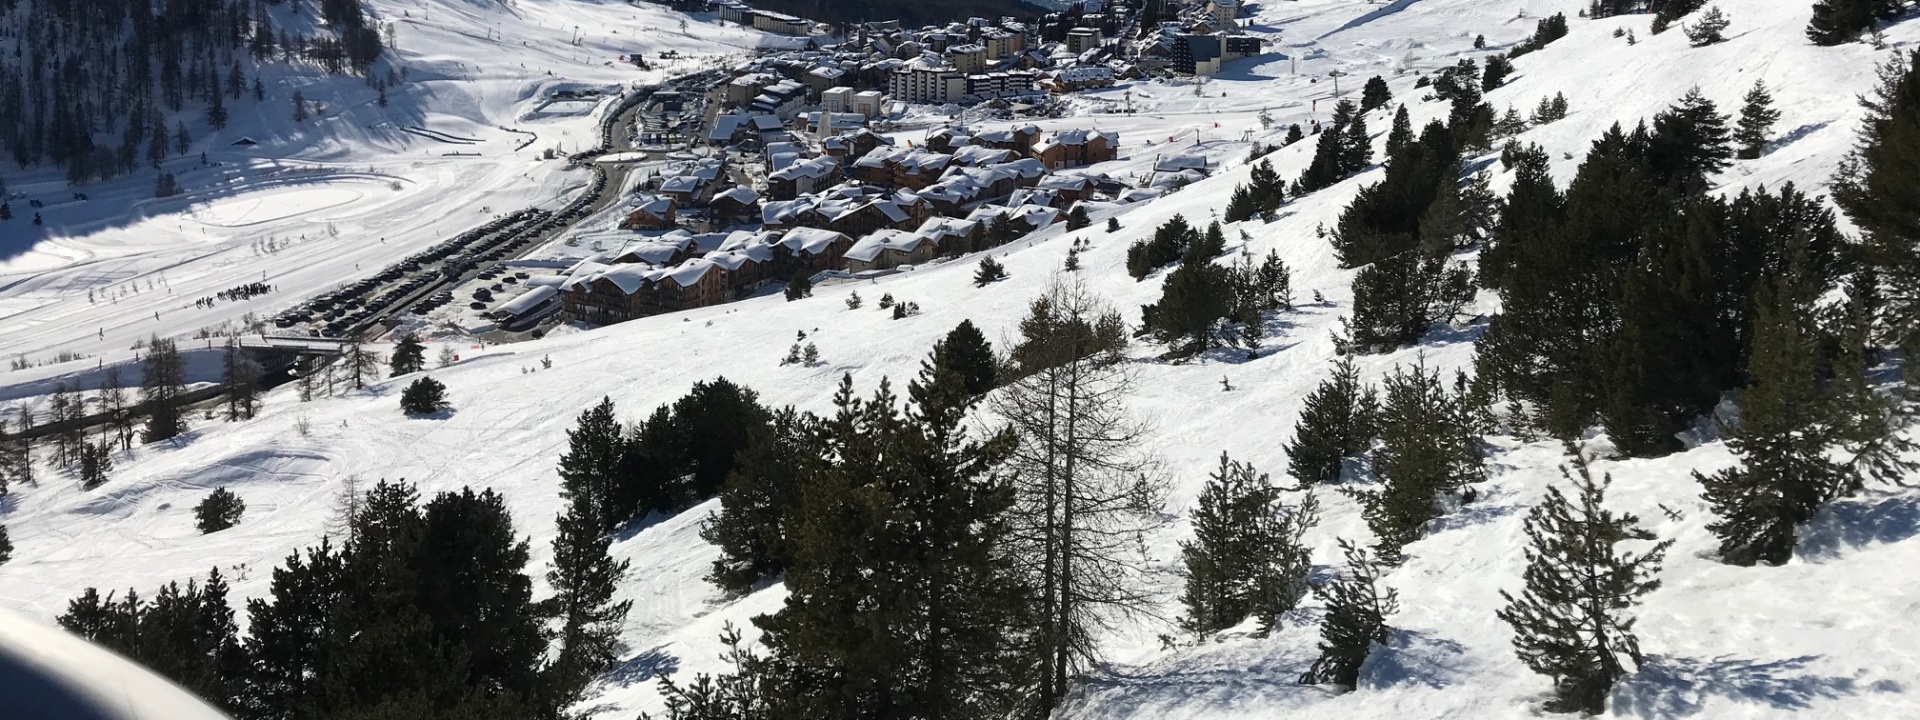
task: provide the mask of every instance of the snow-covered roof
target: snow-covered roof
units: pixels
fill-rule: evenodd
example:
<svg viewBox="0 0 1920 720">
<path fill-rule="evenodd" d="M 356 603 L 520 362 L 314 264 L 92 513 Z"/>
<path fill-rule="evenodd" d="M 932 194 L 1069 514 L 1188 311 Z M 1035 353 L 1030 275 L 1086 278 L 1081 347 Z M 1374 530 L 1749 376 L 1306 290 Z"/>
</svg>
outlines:
<svg viewBox="0 0 1920 720">
<path fill-rule="evenodd" d="M 796 228 L 788 231 L 779 239 L 779 243 L 795 251 L 810 254 L 817 254 L 824 251 L 837 241 L 847 239 L 846 234 L 819 228 Z"/>
<path fill-rule="evenodd" d="M 882 229 L 864 237 L 854 244 L 845 254 L 846 258 L 863 262 L 871 262 L 885 250 L 891 249 L 903 252 L 911 252 L 922 245 L 933 241 L 917 234 L 894 229 Z"/>
<path fill-rule="evenodd" d="M 796 180 L 803 177 L 818 178 L 828 176 L 838 171 L 838 161 L 831 157 L 823 156 L 796 162 L 770 174 L 768 179 L 779 180 Z"/>
<path fill-rule="evenodd" d="M 738 186 L 718 194 L 713 198 L 716 202 L 723 199 L 729 200 L 744 205 L 751 205 L 759 200 L 759 194 L 750 188 L 743 186 Z"/>
<path fill-rule="evenodd" d="M 533 288 L 496 308 L 496 312 L 511 315 L 519 315 L 533 310 L 557 296 L 558 292 L 557 288 L 548 285 Z"/>
</svg>

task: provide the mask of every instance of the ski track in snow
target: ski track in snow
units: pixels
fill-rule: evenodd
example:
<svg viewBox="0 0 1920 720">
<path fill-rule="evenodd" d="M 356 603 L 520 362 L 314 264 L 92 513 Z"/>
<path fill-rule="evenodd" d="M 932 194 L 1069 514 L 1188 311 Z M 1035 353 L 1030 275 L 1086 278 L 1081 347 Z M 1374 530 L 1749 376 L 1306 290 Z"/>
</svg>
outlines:
<svg viewBox="0 0 1920 720">
<path fill-rule="evenodd" d="M 1592 139 L 1612 124 L 1646 120 L 1696 85 L 1728 113 L 1757 78 L 1766 80 L 1783 114 L 1767 154 L 1720 175 L 1721 191 L 1788 183 L 1821 194 L 1863 116 L 1853 97 L 1869 88 L 1881 53 L 1859 44 L 1816 49 L 1801 34 L 1810 10 L 1806 0 L 1755 0 L 1730 6 L 1730 41 L 1694 50 L 1679 31 L 1652 36 L 1647 15 L 1585 21 L 1575 0 L 1421 0 L 1359 22 L 1379 5 L 1307 0 L 1263 4 L 1247 22 L 1300 62 L 1271 55 L 1232 64 L 1196 97 L 1191 85 L 1129 83 L 1072 101 L 1089 114 L 1037 122 L 1046 129 L 1095 126 L 1122 133 L 1123 159 L 1101 169 L 1122 176 L 1143 172 L 1172 145 L 1222 161 L 1215 176 L 1155 202 L 1095 214 L 1091 228 L 1067 234 L 1059 225 L 994 251 L 1012 277 L 976 290 L 971 256 L 863 283 L 825 283 L 801 303 L 772 296 L 501 347 L 458 347 L 460 363 L 430 373 L 447 384 L 454 411 L 442 419 L 405 419 L 396 407 L 401 378 L 359 392 L 300 404 L 289 386 L 268 395 L 260 419 L 235 425 L 197 419 L 186 437 L 135 450 L 103 488 L 86 493 L 58 474 L 0 501 L 17 552 L 0 570 L 0 604 L 49 622 L 84 587 L 148 589 L 220 566 L 232 578 L 234 602 L 266 592 L 270 567 L 323 535 L 345 482 L 407 478 L 426 495 L 467 485 L 500 490 L 532 545 L 536 584 L 562 507 L 553 468 L 575 415 L 606 394 L 629 419 L 681 396 L 692 382 L 722 375 L 757 390 L 766 403 L 822 411 L 843 372 L 863 390 L 911 376 L 933 342 L 967 318 L 1003 347 L 1030 299 L 1062 265 L 1072 236 L 1091 240 L 1078 274 L 1137 323 L 1139 305 L 1158 299 L 1161 272 L 1137 284 L 1124 274 L 1125 246 L 1177 213 L 1204 225 L 1248 174 L 1243 135 L 1272 142 L 1287 125 L 1331 112 L 1333 69 L 1351 98 L 1368 75 L 1382 74 L 1419 127 L 1447 112 L 1413 87 L 1416 77 L 1470 56 L 1473 36 L 1510 48 L 1553 11 L 1567 12 L 1572 34 L 1518 61 L 1513 79 L 1488 95 L 1498 113 L 1565 92 L 1571 116 L 1520 138 L 1547 147 L 1563 187 Z M 363 192 L 362 200 L 320 208 L 326 195 L 300 198 L 310 210 L 218 232 L 180 204 L 155 203 L 111 229 L 61 232 L 85 210 L 58 214 L 38 246 L 0 259 L 0 354 L 73 350 L 115 359 L 148 332 L 183 334 L 251 310 L 264 314 L 471 226 L 494 213 L 557 199 L 580 179 L 534 159 L 542 146 L 591 144 L 594 124 L 587 116 L 518 122 L 543 83 L 607 86 L 642 78 L 630 69 L 567 61 L 631 52 L 628 15 L 647 17 L 649 50 L 735 54 L 752 36 L 697 23 L 681 37 L 669 12 L 614 3 L 519 2 L 512 9 L 437 2 L 374 4 L 390 20 L 404 12 L 399 50 L 417 75 L 392 122 L 477 141 L 489 157 L 474 163 L 440 158 L 448 144 L 372 126 L 379 117 L 359 82 L 287 76 L 342 109 L 325 134 L 264 137 L 282 162 L 212 154 L 256 174 L 292 165 L 405 177 L 401 190 L 326 182 L 311 192 Z M 1795 560 L 1777 569 L 1719 565 L 1692 471 L 1712 472 L 1734 460 L 1714 441 L 1663 459 L 1595 462 L 1615 479 L 1609 502 L 1677 543 L 1637 625 L 1649 664 L 1615 688 L 1609 715 L 1634 718 L 1920 717 L 1920 495 L 1884 488 L 1838 503 L 1809 529 Z M 1344 696 L 1294 683 L 1314 655 L 1320 606 L 1311 599 L 1267 639 L 1241 629 L 1204 642 L 1160 643 L 1174 628 L 1149 620 L 1125 623 L 1102 639 L 1107 658 L 1059 711 L 1058 718 L 1518 718 L 1538 716 L 1551 683 L 1521 666 L 1493 609 L 1521 582 L 1524 513 L 1559 476 L 1559 445 L 1494 437 L 1483 499 L 1441 520 L 1385 578 L 1401 595 L 1394 639 L 1368 662 L 1358 691 Z M 1329 224 L 1378 168 L 1284 207 L 1279 221 L 1225 227 L 1231 250 L 1243 229 L 1255 254 L 1276 250 L 1294 271 L 1296 310 L 1281 316 L 1257 359 L 1167 364 L 1134 347 L 1139 383 L 1132 410 L 1155 425 L 1154 447 L 1176 480 L 1169 511 L 1183 518 L 1222 450 L 1278 476 L 1299 408 L 1334 358 L 1330 337 L 1351 303 L 1350 280 L 1314 227 Z M 755 636 L 750 617 L 777 610 L 785 594 L 779 585 L 730 601 L 700 579 L 717 552 L 697 536 L 711 502 L 671 517 L 651 517 L 617 539 L 615 554 L 632 562 L 624 659 L 580 707 L 601 718 L 661 710 L 655 677 L 720 670 L 718 634 L 729 623 Z M 1448 373 L 1472 365 L 1471 329 L 1437 333 L 1421 346 L 1357 360 L 1370 379 L 1420 359 Z M 1150 576 L 1170 618 L 1178 614 L 1178 543 L 1191 533 L 1182 518 L 1148 537 Z M 1308 535 L 1322 569 L 1338 561 L 1335 539 L 1369 537 L 1351 500 L 1322 491 L 1322 523 Z M 193 531 L 191 508 L 211 487 L 226 485 L 249 504 L 241 525 L 208 537 Z M 94 368 L 95 359 L 0 375 L 0 399 Z M 282 293 L 197 313 L 191 299 L 258 278 L 263 270 Z M 821 347 L 820 368 L 778 365 L 797 330 Z M 191 201 L 200 213 L 237 213 L 252 193 L 308 192 L 291 186 Z M 1297 177 L 1312 154 L 1309 141 L 1270 156 L 1282 177 Z M 871 303 L 883 292 L 921 305 L 923 314 L 897 321 Z M 95 306 L 84 292 L 137 281 L 142 294 Z M 255 239 L 309 235 L 274 257 L 249 254 Z M 1905 22 L 1886 33 L 1896 49 L 1920 42 L 1920 25 Z M 574 24 L 623 33 L 589 37 L 586 49 L 565 44 Z M 1130 91 L 1137 115 L 1092 114 Z M 538 132 L 540 145 L 512 155 L 520 137 L 494 125 Z M 1378 142 L 1390 127 L 1390 109 L 1367 118 Z M 855 290 L 870 302 L 850 312 L 841 301 Z M 140 198 L 149 188 L 130 180 L 120 199 Z M 164 273 L 175 295 L 143 286 Z M 1611 36 L 1615 27 L 1635 30 L 1638 45 Z M 1257 128 L 1263 109 L 1279 122 L 1272 132 Z M 1469 315 L 1497 310 L 1484 293 Z M 532 38 L 524 48 L 484 37 Z M 1511 180 L 1492 163 L 1496 191 Z"/>
</svg>

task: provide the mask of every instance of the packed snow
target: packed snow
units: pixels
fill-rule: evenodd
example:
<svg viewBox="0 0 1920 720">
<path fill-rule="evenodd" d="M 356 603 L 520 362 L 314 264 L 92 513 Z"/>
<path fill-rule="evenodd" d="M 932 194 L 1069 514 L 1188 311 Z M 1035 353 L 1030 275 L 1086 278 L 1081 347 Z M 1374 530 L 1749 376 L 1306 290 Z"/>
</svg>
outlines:
<svg viewBox="0 0 1920 720">
<path fill-rule="evenodd" d="M 543 565 L 561 506 L 554 466 L 576 415 L 605 394 L 630 418 L 680 397 L 693 382 L 721 375 L 757 390 L 765 403 L 822 411 L 843 373 L 868 393 L 885 377 L 904 383 L 936 339 L 967 318 L 1003 347 L 1028 303 L 1060 269 L 1073 237 L 1090 240 L 1078 275 L 1137 322 L 1139 305 L 1158 299 L 1160 274 L 1136 284 L 1124 272 L 1126 245 L 1177 213 L 1204 225 L 1248 175 L 1247 140 L 1274 141 L 1287 124 L 1330 114 L 1335 69 L 1345 97 L 1380 73 L 1419 126 L 1447 111 L 1414 88 L 1416 75 L 1516 44 L 1552 11 L 1568 13 L 1571 35 L 1518 60 L 1514 78 L 1488 95 L 1497 112 L 1565 92 L 1572 115 L 1520 138 L 1547 147 L 1563 186 L 1591 140 L 1609 125 L 1647 119 L 1696 85 L 1728 113 L 1755 80 L 1766 80 L 1783 115 L 1767 153 L 1721 174 L 1722 190 L 1788 183 L 1821 193 L 1863 116 L 1852 98 L 1872 85 L 1875 63 L 1920 41 L 1913 24 L 1894 26 L 1885 52 L 1860 44 L 1820 49 L 1806 43 L 1807 0 L 1755 0 L 1728 7 L 1734 24 L 1725 43 L 1692 49 L 1678 30 L 1652 36 L 1648 16 L 1578 19 L 1579 0 L 1405 0 L 1383 5 L 1307 0 L 1257 5 L 1249 29 L 1278 38 L 1274 54 L 1237 62 L 1203 85 L 1130 82 L 1074 100 L 1084 114 L 1038 124 L 1120 132 L 1123 159 L 1096 171 L 1142 173 L 1166 147 L 1199 148 L 1218 163 L 1212 177 L 1156 200 L 1095 213 L 1093 227 L 1069 233 L 1057 225 L 993 252 L 1012 277 L 982 290 L 973 286 L 971 258 L 817 290 L 810 300 L 754 299 L 504 346 L 458 345 L 459 363 L 429 373 L 447 384 L 453 412 L 438 419 L 406 419 L 397 407 L 401 379 L 302 404 L 287 387 L 268 395 L 261 418 L 232 425 L 201 419 L 179 440 L 135 449 L 104 487 L 85 493 L 64 476 L 17 489 L 0 509 L 17 551 L 0 570 L 0 605 L 49 621 L 86 586 L 145 589 L 222 568 L 238 600 L 266 592 L 271 566 L 336 528 L 336 500 L 349 483 L 404 478 L 428 494 L 471 484 L 501 491 Z M 72 229 L 96 208 L 67 210 L 28 251 L 0 262 L 0 352 L 113 354 L 149 332 L 182 333 L 238 317 L 241 306 L 193 311 L 192 297 L 257 278 L 310 293 L 472 224 L 485 215 L 555 198 L 584 177 L 532 159 L 551 134 L 578 148 L 590 123 L 551 119 L 518 162 L 441 158 L 443 143 L 409 134 L 308 141 L 278 172 L 317 179 L 141 212 L 98 229 Z M 1615 479 L 1610 501 L 1676 544 L 1637 627 L 1650 662 L 1614 689 L 1615 717 L 1920 717 L 1920 541 L 1920 493 L 1884 487 L 1838 503 L 1810 529 L 1795 559 L 1781 568 L 1737 568 L 1718 563 L 1692 470 L 1713 471 L 1734 460 L 1709 431 L 1695 448 L 1661 459 L 1596 462 Z M 1557 442 L 1497 438 L 1481 500 L 1441 520 L 1385 578 L 1401 595 L 1393 642 L 1375 652 L 1353 694 L 1296 684 L 1313 655 L 1320 604 L 1310 600 L 1267 639 L 1238 631 L 1198 643 L 1162 619 L 1138 618 L 1102 638 L 1107 659 L 1058 713 L 1058 718 L 1533 717 L 1551 685 L 1521 665 L 1494 610 L 1521 581 L 1524 515 L 1568 460 Z M 1153 448 L 1176 480 L 1168 511 L 1182 519 L 1222 450 L 1278 476 L 1301 403 L 1330 366 L 1352 279 L 1314 229 L 1331 223 L 1358 188 L 1381 177 L 1377 169 L 1284 207 L 1277 222 L 1227 225 L 1229 250 L 1276 251 L 1294 271 L 1294 302 L 1257 357 L 1166 363 L 1146 344 L 1129 351 L 1139 382 L 1130 408 L 1155 426 Z M 617 84 L 640 78 L 595 62 L 626 51 L 630 14 L 673 27 L 653 6 L 523 1 L 510 6 L 427 3 L 403 27 L 399 52 L 440 73 L 416 108 L 440 133 L 486 139 L 493 123 L 521 124 L 542 71 L 576 82 Z M 719 631 L 780 607 L 779 585 L 730 601 L 701 579 L 718 552 L 697 536 L 711 502 L 621 533 L 613 552 L 632 563 L 624 659 L 579 708 L 595 718 L 661 710 L 657 676 L 721 671 Z M 1415 347 L 1358 361 L 1372 379 L 1403 363 L 1469 369 L 1479 322 L 1468 321 Z M 1191 530 L 1175 518 L 1146 538 L 1151 579 L 1167 618 L 1178 616 L 1178 544 Z M 1337 563 L 1336 539 L 1369 537 L 1353 502 L 1323 491 L 1321 524 L 1307 535 L 1323 568 Z M 192 504 L 219 485 L 240 494 L 249 511 L 238 527 L 206 537 L 193 531 Z M 696 24 L 687 38 L 656 31 L 646 39 L 724 54 L 751 38 Z M 849 311 L 842 301 L 851 292 L 917 302 L 923 314 L 899 320 L 871 304 Z M 0 375 L 0 384 L 32 383 L 97 364 L 93 359 Z M 798 330 L 822 350 L 818 367 L 779 365 Z M 1312 153 L 1306 142 L 1270 155 L 1282 177 L 1297 177 Z M 276 255 L 249 251 L 269 235 L 288 242 Z M 565 44 L 574 23 L 588 28 L 588 47 Z M 508 54 L 481 69 L 452 60 Z M 1383 138 L 1391 116 L 1376 112 L 1368 125 Z M 536 39 L 520 50 L 486 35 Z M 227 159 L 260 176 L 266 161 Z M 255 193 L 289 193 L 269 210 Z M 398 143 L 394 158 L 375 152 L 376 141 Z M 1637 45 L 1612 36 L 1616 27 L 1633 29 Z M 1495 310 L 1487 295 L 1469 314 Z M 88 303 L 88 287 L 111 297 Z"/>
</svg>

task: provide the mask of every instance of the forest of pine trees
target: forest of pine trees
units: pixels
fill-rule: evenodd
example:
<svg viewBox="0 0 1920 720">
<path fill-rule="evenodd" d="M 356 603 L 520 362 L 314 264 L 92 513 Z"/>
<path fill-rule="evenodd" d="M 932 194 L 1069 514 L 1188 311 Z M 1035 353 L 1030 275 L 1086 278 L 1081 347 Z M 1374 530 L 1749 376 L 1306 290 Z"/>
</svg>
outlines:
<svg viewBox="0 0 1920 720">
<path fill-rule="evenodd" d="M 0 13 L 0 32 L 20 41 L 19 52 L 0 59 L 0 145 L 16 164 L 26 167 L 48 164 L 65 168 L 70 184 L 122 176 L 184 152 L 189 141 L 187 125 L 166 119 L 193 107 L 206 107 L 206 122 L 215 129 L 225 125 L 227 103 L 240 101 L 260 65 L 273 62 L 307 63 L 331 73 L 363 73 L 382 51 L 382 36 L 356 0 L 322 0 L 317 6 L 331 34 L 306 38 L 276 27 L 272 17 L 313 11 L 308 6 L 250 0 L 191 0 L 161 4 L 143 0 L 114 0 L 86 5 L 45 0 L 21 0 Z M 100 142 L 103 137 L 119 137 L 118 144 Z"/>
<path fill-rule="evenodd" d="M 609 602 L 606 589 L 623 569 L 604 558 L 605 545 L 586 542 L 577 551 L 556 553 L 555 581 L 561 602 L 535 602 L 526 541 L 519 537 L 502 498 L 491 491 L 444 492 L 423 503 L 410 484 L 381 482 L 355 501 L 343 545 L 326 542 L 291 556 L 274 571 L 268 595 L 246 601 L 248 631 L 239 633 L 225 578 L 216 567 L 204 581 L 168 584 L 146 597 L 131 589 L 117 595 L 88 588 L 58 620 L 69 631 L 136 659 L 241 719 L 394 717 L 421 718 L 555 718 L 585 687 L 581 676 L 605 669 L 607 627 L 618 624 L 626 606 Z M 555 661 L 546 657 L 554 634 L 547 622 L 562 613 L 562 651 Z M 579 651 L 581 634 L 603 637 L 600 644 Z"/>
</svg>

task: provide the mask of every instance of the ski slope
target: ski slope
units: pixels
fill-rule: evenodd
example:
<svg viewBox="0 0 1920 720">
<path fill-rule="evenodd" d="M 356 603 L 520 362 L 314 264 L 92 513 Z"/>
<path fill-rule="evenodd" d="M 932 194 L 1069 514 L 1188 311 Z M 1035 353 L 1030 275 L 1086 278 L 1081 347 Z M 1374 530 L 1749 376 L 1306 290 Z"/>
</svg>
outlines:
<svg viewBox="0 0 1920 720">
<path fill-rule="evenodd" d="M 1420 102 L 1415 76 L 1472 56 L 1472 37 L 1485 33 L 1491 52 L 1521 41 L 1545 14 L 1567 12 L 1572 34 L 1520 60 L 1509 84 L 1488 94 L 1498 112 L 1565 92 L 1571 116 L 1520 138 L 1547 147 L 1564 186 L 1589 142 L 1610 124 L 1648 118 L 1696 85 L 1729 113 L 1756 79 L 1772 88 L 1782 116 L 1767 154 L 1718 176 L 1722 191 L 1788 182 L 1821 193 L 1863 115 L 1852 98 L 1869 87 L 1882 52 L 1860 45 L 1816 49 L 1801 36 L 1810 9 L 1804 0 L 1754 0 L 1726 7 L 1733 21 L 1725 44 L 1690 49 L 1679 31 L 1651 36 L 1647 16 L 1579 20 L 1577 0 L 1405 0 L 1387 5 L 1307 0 L 1261 4 L 1251 28 L 1280 38 L 1275 54 L 1236 63 L 1194 97 L 1191 85 L 1126 84 L 1099 95 L 1131 93 L 1136 115 L 1085 114 L 1045 125 L 1119 130 L 1125 155 L 1111 170 L 1136 173 L 1171 136 L 1224 162 L 1214 177 L 1152 202 L 1116 210 L 1122 231 L 1049 229 L 994 251 L 1012 277 L 984 289 L 973 287 L 971 257 L 861 283 L 825 284 L 800 303 L 766 297 L 508 346 L 460 349 L 460 363 L 430 373 L 447 384 L 454 411 L 442 419 L 404 419 L 397 406 L 403 377 L 342 397 L 299 403 L 289 387 L 268 396 L 261 418 L 236 425 L 201 420 L 179 441 L 135 450 L 103 488 L 83 493 L 66 477 L 19 489 L 0 508 L 17 550 L 0 570 L 0 605 L 49 621 L 85 586 L 148 588 L 222 567 L 238 600 L 266 592 L 270 567 L 328 531 L 339 492 L 351 482 L 404 478 L 428 492 L 489 485 L 504 494 L 542 566 L 561 505 L 554 465 L 575 416 L 605 394 L 630 418 L 677 398 L 694 382 L 722 375 L 759 391 L 764 402 L 822 411 L 843 373 L 868 393 L 885 377 L 904 383 L 936 339 L 967 318 L 1003 347 L 1030 299 L 1058 272 L 1074 236 L 1091 240 L 1078 275 L 1137 323 L 1139 305 L 1157 300 L 1161 274 L 1137 284 L 1124 273 L 1125 246 L 1177 213 L 1204 224 L 1248 175 L 1242 139 L 1264 109 L 1284 126 L 1329 114 L 1334 70 L 1350 97 L 1369 74 L 1383 74 L 1418 126 L 1446 114 L 1441 102 Z M 1637 626 L 1650 663 L 1616 687 L 1609 714 L 1637 718 L 1920 718 L 1920 493 L 1883 487 L 1839 503 L 1812 527 L 1793 562 L 1773 569 L 1719 565 L 1692 470 L 1715 471 L 1733 458 L 1708 431 L 1697 447 L 1662 459 L 1595 462 L 1615 479 L 1609 502 L 1676 543 Z M 1559 476 L 1560 445 L 1495 437 L 1488 480 L 1475 504 L 1441 520 L 1385 578 L 1402 600 L 1393 642 L 1374 653 L 1356 692 L 1340 695 L 1294 683 L 1313 657 L 1320 607 L 1311 599 L 1267 639 L 1240 630 L 1198 643 L 1156 618 L 1134 619 L 1102 638 L 1108 658 L 1058 713 L 1059 718 L 1534 718 L 1551 685 L 1519 664 L 1494 613 L 1501 591 L 1520 588 L 1524 513 Z M 1152 447 L 1175 479 L 1170 522 L 1146 537 L 1147 573 L 1167 618 L 1179 615 L 1178 543 L 1191 534 L 1183 518 L 1222 451 L 1277 475 L 1301 404 L 1334 359 L 1331 336 L 1349 309 L 1351 271 L 1341 270 L 1315 226 L 1331 224 L 1359 186 L 1380 179 L 1377 169 L 1284 207 L 1279 221 L 1226 226 L 1229 250 L 1277 251 L 1294 271 L 1295 310 L 1281 315 L 1258 356 L 1166 364 L 1149 345 L 1129 351 L 1139 379 L 1131 410 L 1154 425 Z M 721 672 L 719 631 L 780 607 L 779 585 L 730 602 L 700 579 L 717 553 L 696 534 L 711 504 L 648 520 L 618 538 L 613 552 L 632 563 L 624 659 L 579 708 L 594 717 L 625 718 L 662 708 L 654 679 L 664 673 Z M 1465 322 L 1413 348 L 1358 360 L 1369 379 L 1419 360 L 1448 372 L 1470 366 L 1478 323 Z M 1321 524 L 1307 535 L 1323 568 L 1337 563 L 1336 539 L 1369 537 L 1352 501 L 1323 491 Z M 249 505 L 241 525 L 208 537 L 193 531 L 191 506 L 217 485 L 236 491 Z M 446 188 L 491 182 L 426 158 L 407 181 Z M 52 305 L 77 314 L 52 322 L 142 321 L 141 313 L 93 309 L 69 299 Z M 337 254 L 374 259 L 363 239 L 317 239 L 306 263 Z M 779 361 L 799 331 L 822 350 L 820 367 L 779 366 Z M 537 27 L 567 13 L 618 6 L 518 4 Z M 1270 156 L 1282 177 L 1296 177 L 1309 161 L 1311 142 Z M 898 321 L 871 302 L 884 293 L 920 304 L 923 314 Z M 546 175 L 514 182 L 499 169 L 499 196 L 565 184 Z M 363 222 L 417 223 L 414 203 L 367 216 Z M 1887 32 L 1894 49 L 1915 47 L 1920 31 L 1910 22 Z M 299 274 L 299 257 L 278 257 L 244 267 Z M 155 239 L 206 252 L 209 244 L 183 229 Z M 448 22 L 456 10 L 435 4 L 423 22 Z M 1387 112 L 1367 118 L 1378 140 L 1390 126 Z M 315 198 L 303 217 L 343 212 Z M 448 81 L 445 94 L 477 99 L 485 85 L 468 91 Z M 245 219 L 253 211 L 235 207 L 208 216 Z M 857 311 L 841 302 L 855 290 L 869 301 Z M 1617 26 L 1635 30 L 1637 45 L 1611 36 Z M 454 128 L 449 134 L 485 138 L 484 127 Z M 1486 294 L 1468 316 L 1496 310 Z M 1501 189 L 1510 179 L 1484 157 Z"/>
<path fill-rule="evenodd" d="M 605 0 L 474 4 L 455 0 L 369 0 L 369 13 L 395 26 L 394 44 L 371 71 L 403 77 L 382 108 L 368 81 L 275 62 L 259 71 L 267 97 L 232 102 L 228 127 L 212 132 L 197 108 L 169 117 L 167 123 L 184 122 L 195 138 L 191 151 L 164 163 L 186 189 L 182 196 L 155 200 L 152 172 L 71 188 L 58 168 L 5 171 L 16 218 L 0 224 L 0 357 L 48 364 L 65 352 L 81 358 L 63 367 L 36 368 L 44 377 L 129 359 L 135 342 L 150 335 L 200 337 L 243 325 L 248 315 L 262 319 L 496 217 L 530 206 L 558 209 L 592 182 L 591 172 L 542 155 L 575 152 L 599 144 L 598 117 L 623 89 L 745 57 L 766 35 L 653 6 Z M 251 300 L 196 307 L 194 300 L 249 282 L 270 282 L 277 291 Z M 311 104 L 309 120 L 291 123 L 295 90 Z M 547 102 L 562 90 L 598 92 L 586 101 Z M 652 69 L 642 71 L 622 59 L 644 54 Z"/>
</svg>

